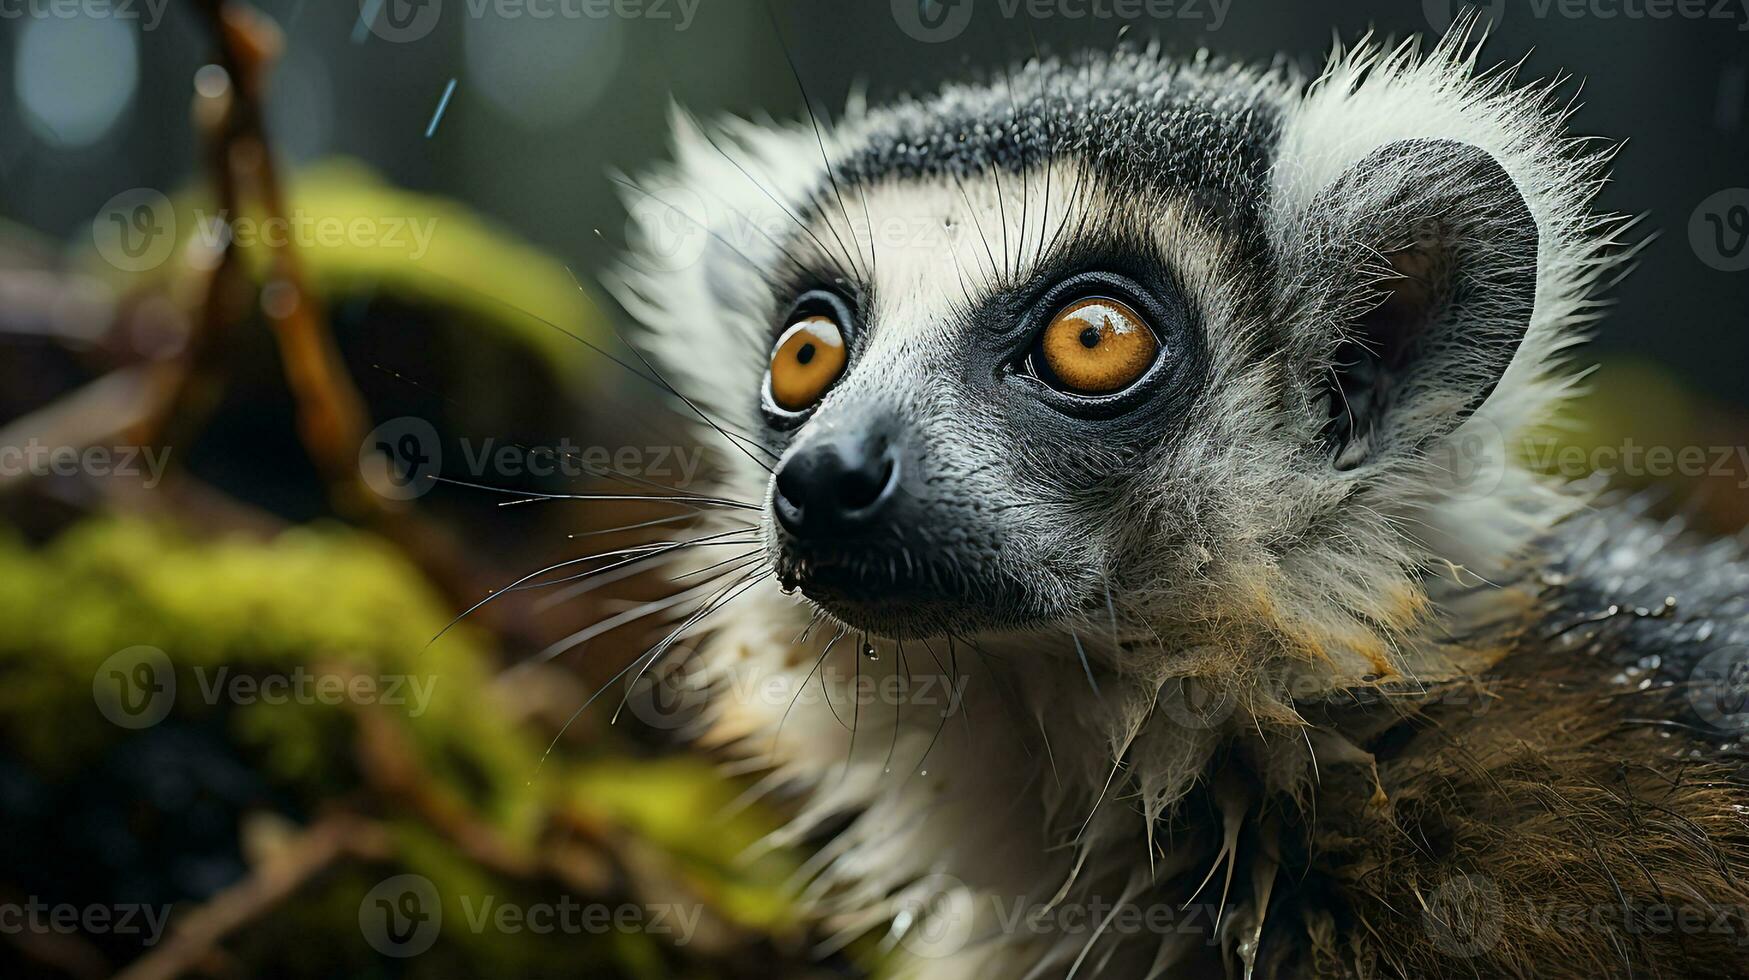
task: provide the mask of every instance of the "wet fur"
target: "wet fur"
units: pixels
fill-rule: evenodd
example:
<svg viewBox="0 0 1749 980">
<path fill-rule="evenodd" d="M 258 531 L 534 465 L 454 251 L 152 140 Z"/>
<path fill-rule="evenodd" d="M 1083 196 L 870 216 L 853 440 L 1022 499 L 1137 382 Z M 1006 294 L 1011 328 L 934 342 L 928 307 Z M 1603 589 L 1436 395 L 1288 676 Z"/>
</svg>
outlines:
<svg viewBox="0 0 1749 980">
<path fill-rule="evenodd" d="M 1745 566 L 1735 545 L 1689 551 L 1620 508 L 1589 511 L 1582 495 L 1507 465 L 1488 493 L 1454 493 L 1444 446 L 1534 425 L 1573 384 L 1562 355 L 1596 314 L 1596 290 L 1622 256 L 1621 222 L 1589 212 L 1604 159 L 1567 135 L 1552 90 L 1475 72 L 1474 50 L 1455 36 L 1428 57 L 1367 47 L 1338 55 L 1318 82 L 1143 51 L 1040 65 L 913 103 L 852 111 L 832 126 L 677 123 L 676 162 L 628 200 L 682 201 L 713 234 L 698 262 L 666 263 L 646 245 L 620 272 L 618 295 L 648 328 L 647 345 L 693 400 L 746 431 L 760 431 L 755 399 L 777 302 L 809 277 L 867 275 L 876 336 L 822 410 L 896 411 L 928 431 L 929 471 L 962 487 L 903 548 L 909 573 L 993 614 L 961 632 L 947 614 L 875 636 L 878 661 L 862 657 L 863 637 L 766 580 L 715 619 L 688 669 L 715 697 L 703 739 L 763 766 L 762 791 L 801 794 L 799 818 L 771 843 L 814 846 L 805 888 L 835 944 L 876 930 L 898 947 L 894 969 L 915 977 L 1058 976 L 1729 976 L 1749 969 L 1744 792 L 1734 741 L 1693 718 L 1684 692 L 1697 660 L 1745 639 Z M 1381 461 L 1345 475 L 1323 455 L 1328 373 L 1353 310 L 1330 305 L 1343 275 L 1313 238 L 1329 222 L 1327 190 L 1371 151 L 1403 138 L 1451 139 L 1482 149 L 1515 183 L 1537 227 L 1534 313 L 1515 357 L 1479 414 L 1454 430 L 1432 409 L 1370 451 Z M 978 295 L 1049 264 L 1092 228 L 1171 269 L 1208 344 L 1197 398 L 1157 439 L 1129 453 L 1020 444 L 951 383 L 923 383 L 952 348 L 929 325 L 975 317 Z M 932 674 L 964 697 L 945 706 L 747 697 L 749 680 L 776 679 L 786 696 L 830 678 L 835 690 L 864 675 L 902 688 Z M 1732 930 L 1695 934 L 1618 926 L 1552 929 L 1536 909 L 1641 909 L 1658 903 L 1724 913 Z M 1171 911 L 1171 928 L 1119 933 L 1115 917 L 1018 929 L 1004 917 L 1007 902 L 1043 911 L 1128 905 Z M 862 214 L 940 214 L 945 235 L 926 249 L 882 249 L 857 229 Z M 738 458 L 722 492 L 764 500 L 769 474 Z M 1065 474 L 1136 473 L 1064 501 Z M 983 527 L 975 548 L 932 527 Z"/>
</svg>

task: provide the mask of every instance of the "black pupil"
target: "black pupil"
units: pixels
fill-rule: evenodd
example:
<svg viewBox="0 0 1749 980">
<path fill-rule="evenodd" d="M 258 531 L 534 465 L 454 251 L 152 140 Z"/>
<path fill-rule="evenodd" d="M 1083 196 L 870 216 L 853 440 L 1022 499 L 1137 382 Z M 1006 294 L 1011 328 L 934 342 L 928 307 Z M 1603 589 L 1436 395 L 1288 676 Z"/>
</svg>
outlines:
<svg viewBox="0 0 1749 980">
<path fill-rule="evenodd" d="M 816 353 L 816 348 L 813 342 L 808 342 L 798 349 L 795 356 L 797 363 L 805 366 L 813 360 Z"/>
<path fill-rule="evenodd" d="M 1079 335 L 1079 339 L 1083 346 L 1088 349 L 1092 349 L 1098 346 L 1102 338 L 1102 331 L 1096 326 L 1088 326 L 1082 330 Z"/>
</svg>

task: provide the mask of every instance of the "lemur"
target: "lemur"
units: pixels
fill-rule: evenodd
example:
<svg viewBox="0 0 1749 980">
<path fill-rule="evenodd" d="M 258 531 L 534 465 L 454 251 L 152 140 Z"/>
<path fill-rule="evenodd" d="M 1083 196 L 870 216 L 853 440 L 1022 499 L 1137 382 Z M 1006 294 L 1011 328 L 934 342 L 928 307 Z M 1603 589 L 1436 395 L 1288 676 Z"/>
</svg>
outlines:
<svg viewBox="0 0 1749 980">
<path fill-rule="evenodd" d="M 1423 53 L 1417 44 L 1339 48 L 1318 79 L 1138 46 L 1058 60 L 1039 56 L 982 80 L 873 108 L 856 98 L 838 118 L 702 125 L 676 110 L 673 160 L 635 184 L 633 248 L 610 282 L 641 328 L 642 348 L 703 434 L 734 446 L 711 498 L 729 504 L 714 536 L 744 534 L 757 550 L 687 623 L 683 679 L 710 694 L 700 738 L 764 774 L 759 790 L 789 794 L 796 817 L 770 844 L 809 848 L 802 889 L 828 949 L 866 936 L 896 975 L 922 978 L 1143 977 L 1725 976 L 1749 974 L 1749 799 L 1741 759 L 1749 565 L 1736 542 L 1692 542 L 1632 504 L 1531 472 L 1511 447 L 1580 384 L 1568 358 L 1633 249 L 1631 221 L 1591 211 L 1611 150 L 1570 135 L 1559 82 L 1520 86 L 1508 70 L 1479 70 L 1477 44 L 1461 29 Z M 703 230 L 695 255 L 673 256 L 673 210 Z M 717 568 L 679 550 L 679 569 Z"/>
</svg>

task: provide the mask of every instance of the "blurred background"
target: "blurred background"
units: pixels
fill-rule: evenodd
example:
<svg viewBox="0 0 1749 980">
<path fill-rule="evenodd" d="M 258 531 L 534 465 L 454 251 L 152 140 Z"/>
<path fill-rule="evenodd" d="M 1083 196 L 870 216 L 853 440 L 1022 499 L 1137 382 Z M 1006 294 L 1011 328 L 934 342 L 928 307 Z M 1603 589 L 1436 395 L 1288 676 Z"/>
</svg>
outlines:
<svg viewBox="0 0 1749 980">
<path fill-rule="evenodd" d="M 802 858 L 767 842 L 786 805 L 680 743 L 693 706 L 627 686 L 614 675 L 663 635 L 634 614 L 673 589 L 630 560 L 666 530 L 684 507 L 646 501 L 527 500 L 527 495 L 704 490 L 720 445 L 696 446 L 658 392 L 621 369 L 623 319 L 597 283 L 626 236 L 616 172 L 637 174 L 663 155 L 671 102 L 703 116 L 798 117 L 806 97 L 828 114 L 860 89 L 876 100 L 1011 59 L 1137 38 L 1316 71 L 1335 40 L 1444 31 L 1461 8 L 1446 0 L 1001 0 L 828 2 L 696 0 L 0 0 L 0 975 L 34 977 L 613 977 L 860 976 L 879 972 L 881 936 L 841 943 L 804 925 L 795 911 Z M 1523 79 L 1573 75 L 1574 130 L 1625 144 L 1600 207 L 1640 215 L 1648 244 L 1582 359 L 1601 366 L 1570 419 L 1523 447 L 1536 464 L 1576 479 L 1592 471 L 1709 531 L 1737 533 L 1749 517 L 1749 1 L 1496 0 L 1483 64 L 1523 61 Z M 530 571 L 611 549 L 591 580 L 504 590 Z"/>
</svg>

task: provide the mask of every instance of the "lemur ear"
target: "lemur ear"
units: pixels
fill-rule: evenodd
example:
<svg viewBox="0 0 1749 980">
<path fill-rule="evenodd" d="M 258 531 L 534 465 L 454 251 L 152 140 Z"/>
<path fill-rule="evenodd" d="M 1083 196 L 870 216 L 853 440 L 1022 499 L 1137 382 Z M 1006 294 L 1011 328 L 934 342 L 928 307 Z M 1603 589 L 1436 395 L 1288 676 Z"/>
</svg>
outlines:
<svg viewBox="0 0 1749 980">
<path fill-rule="evenodd" d="M 1390 143 L 1370 153 L 1324 189 L 1311 213 L 1322 227 L 1306 230 L 1324 280 L 1335 292 L 1318 305 L 1335 311 L 1340 333 L 1323 341 L 1333 377 L 1327 430 L 1337 468 L 1350 469 L 1380 458 L 1417 451 L 1449 433 L 1479 409 L 1499 383 L 1529 328 L 1536 293 L 1538 232 L 1531 210 L 1509 174 L 1491 155 L 1476 146 L 1444 139 L 1413 139 Z"/>
</svg>

